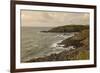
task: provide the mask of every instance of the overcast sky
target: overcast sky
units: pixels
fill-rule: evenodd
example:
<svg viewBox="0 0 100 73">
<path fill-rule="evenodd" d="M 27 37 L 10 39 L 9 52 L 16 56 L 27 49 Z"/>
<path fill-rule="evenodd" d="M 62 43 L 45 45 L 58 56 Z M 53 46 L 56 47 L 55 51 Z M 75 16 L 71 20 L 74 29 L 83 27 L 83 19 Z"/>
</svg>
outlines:
<svg viewBox="0 0 100 73">
<path fill-rule="evenodd" d="M 68 12 L 53 12 L 47 11 L 49 12 L 43 11 L 30 11 L 28 10 L 24 11 L 26 10 L 21 10 L 21 26 L 25 26 L 40 27 L 46 27 L 50 26 L 48 27 L 60 26 L 72 24 L 78 24 L 85 25 L 89 24 L 89 13 L 82 13 Z"/>
</svg>

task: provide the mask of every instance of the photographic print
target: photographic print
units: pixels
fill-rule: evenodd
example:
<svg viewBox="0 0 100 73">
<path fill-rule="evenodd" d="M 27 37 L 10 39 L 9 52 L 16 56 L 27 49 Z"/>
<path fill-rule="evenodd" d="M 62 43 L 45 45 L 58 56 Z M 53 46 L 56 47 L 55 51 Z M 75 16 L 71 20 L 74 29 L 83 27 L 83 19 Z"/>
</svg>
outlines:
<svg viewBox="0 0 100 73">
<path fill-rule="evenodd" d="M 68 4 L 52 3 L 36 2 L 16 1 L 12 1 L 11 8 L 11 72 L 15 72 L 32 71 L 46 70 L 63 69 L 79 68 L 92 67 L 96 67 L 96 6 L 88 5 L 80 5 Z"/>
<path fill-rule="evenodd" d="M 21 10 L 21 62 L 35 62 L 52 61 L 61 61 L 78 60 L 85 60 L 89 59 L 89 18 L 89 13 L 70 12 L 61 12 L 39 11 L 25 10 Z"/>
</svg>

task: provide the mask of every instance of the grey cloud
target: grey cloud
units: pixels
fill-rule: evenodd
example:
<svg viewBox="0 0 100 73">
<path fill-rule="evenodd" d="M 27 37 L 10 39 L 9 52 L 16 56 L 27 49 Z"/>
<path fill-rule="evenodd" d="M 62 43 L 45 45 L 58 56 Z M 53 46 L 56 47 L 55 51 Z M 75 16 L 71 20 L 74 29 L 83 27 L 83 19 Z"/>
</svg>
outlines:
<svg viewBox="0 0 100 73">
<path fill-rule="evenodd" d="M 72 24 L 89 24 L 89 14 L 87 13 L 81 13 L 67 12 L 52 12 L 38 11 L 21 11 L 21 18 L 22 26 L 58 26 Z"/>
</svg>

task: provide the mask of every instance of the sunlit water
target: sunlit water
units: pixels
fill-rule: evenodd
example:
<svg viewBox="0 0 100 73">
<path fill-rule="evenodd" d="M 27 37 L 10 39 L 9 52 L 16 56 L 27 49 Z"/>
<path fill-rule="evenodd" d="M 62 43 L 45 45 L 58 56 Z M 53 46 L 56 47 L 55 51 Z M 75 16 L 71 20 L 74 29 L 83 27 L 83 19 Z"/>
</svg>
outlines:
<svg viewBox="0 0 100 73">
<path fill-rule="evenodd" d="M 55 43 L 59 43 L 63 40 L 67 38 L 72 36 L 74 34 L 70 33 L 66 33 L 66 35 L 63 34 L 65 33 L 53 33 L 47 32 L 49 33 L 39 32 L 42 31 L 46 31 L 52 28 L 44 27 L 21 27 L 21 62 L 27 61 L 33 58 L 42 57 L 40 56 L 45 56 L 49 55 L 53 53 L 59 53 L 63 51 L 68 49 L 67 47 L 66 49 L 62 47 L 57 47 L 57 44 Z"/>
</svg>

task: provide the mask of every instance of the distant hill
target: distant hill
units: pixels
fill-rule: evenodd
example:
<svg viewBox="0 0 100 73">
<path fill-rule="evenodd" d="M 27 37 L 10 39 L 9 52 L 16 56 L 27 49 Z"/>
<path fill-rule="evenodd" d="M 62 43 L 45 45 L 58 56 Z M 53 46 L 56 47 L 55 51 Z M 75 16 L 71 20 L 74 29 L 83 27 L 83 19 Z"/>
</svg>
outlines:
<svg viewBox="0 0 100 73">
<path fill-rule="evenodd" d="M 85 29 L 89 29 L 89 26 L 87 25 L 67 25 L 63 26 L 59 26 L 51 29 L 45 32 L 78 32 Z"/>
</svg>

